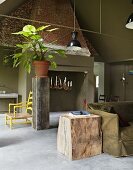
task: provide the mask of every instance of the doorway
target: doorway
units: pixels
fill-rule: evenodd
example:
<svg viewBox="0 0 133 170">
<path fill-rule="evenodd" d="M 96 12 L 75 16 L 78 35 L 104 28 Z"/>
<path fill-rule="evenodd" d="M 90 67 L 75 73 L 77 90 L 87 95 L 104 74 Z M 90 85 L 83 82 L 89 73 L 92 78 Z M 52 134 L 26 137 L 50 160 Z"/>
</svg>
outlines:
<svg viewBox="0 0 133 170">
<path fill-rule="evenodd" d="M 104 95 L 104 63 L 102 62 L 94 62 L 94 68 L 95 82 L 95 102 L 99 102 L 99 98 L 100 94 L 103 95 Z"/>
</svg>

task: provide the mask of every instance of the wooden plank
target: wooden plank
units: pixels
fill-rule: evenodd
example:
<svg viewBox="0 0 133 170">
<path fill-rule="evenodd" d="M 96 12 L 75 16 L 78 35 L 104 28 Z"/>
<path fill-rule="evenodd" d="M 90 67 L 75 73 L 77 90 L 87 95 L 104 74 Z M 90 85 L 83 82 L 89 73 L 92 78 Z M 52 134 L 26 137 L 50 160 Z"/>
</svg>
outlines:
<svg viewBox="0 0 133 170">
<path fill-rule="evenodd" d="M 63 153 L 69 157 L 71 160 L 72 158 L 72 147 L 71 142 L 72 144 L 71 137 L 71 124 L 70 120 L 65 117 L 61 116 L 59 120 L 58 134 L 57 143 L 57 150 L 62 153 Z M 65 121 L 65 125 L 64 127 L 64 123 Z"/>
<path fill-rule="evenodd" d="M 48 77 L 44 78 L 39 78 L 35 77 L 37 78 L 32 78 L 33 97 L 33 128 L 37 130 L 41 130 L 49 128 L 49 79 Z"/>
</svg>

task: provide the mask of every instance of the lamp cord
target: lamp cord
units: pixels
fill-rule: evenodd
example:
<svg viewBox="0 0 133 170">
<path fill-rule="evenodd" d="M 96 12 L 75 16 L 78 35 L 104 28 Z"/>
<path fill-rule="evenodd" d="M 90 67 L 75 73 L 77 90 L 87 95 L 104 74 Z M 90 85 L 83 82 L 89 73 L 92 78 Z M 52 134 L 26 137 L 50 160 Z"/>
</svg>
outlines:
<svg viewBox="0 0 133 170">
<path fill-rule="evenodd" d="M 75 30 L 75 0 L 74 1 L 74 32 Z"/>
<path fill-rule="evenodd" d="M 102 32 L 102 24 L 101 26 L 102 22 L 101 24 L 102 20 L 102 18 L 101 11 L 102 13 L 101 9 L 102 5 L 102 0 L 100 0 L 100 9 L 99 7 L 100 16 L 99 14 L 100 20 L 100 35 Z"/>
</svg>

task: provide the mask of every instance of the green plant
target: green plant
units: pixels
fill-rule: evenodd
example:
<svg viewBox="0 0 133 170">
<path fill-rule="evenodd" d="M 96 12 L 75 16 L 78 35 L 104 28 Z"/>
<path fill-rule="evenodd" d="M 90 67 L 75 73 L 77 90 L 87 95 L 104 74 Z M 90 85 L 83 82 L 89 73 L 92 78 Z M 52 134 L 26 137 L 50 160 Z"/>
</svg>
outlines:
<svg viewBox="0 0 133 170">
<path fill-rule="evenodd" d="M 13 67 L 17 67 L 22 63 L 27 72 L 30 73 L 31 71 L 31 66 L 33 61 L 49 61 L 52 67 L 55 68 L 56 68 L 57 65 L 55 61 L 54 60 L 57 55 L 59 55 L 63 57 L 65 56 L 65 51 L 60 49 L 55 49 L 45 46 L 47 45 L 43 42 L 46 40 L 41 37 L 41 32 L 43 31 L 47 31 L 48 33 L 48 34 L 56 30 L 57 30 L 57 28 L 51 29 L 47 29 L 51 26 L 50 25 L 42 26 L 38 28 L 36 28 L 32 25 L 25 25 L 22 30 L 22 31 L 17 32 L 12 34 L 18 35 L 24 38 L 24 40 L 22 43 L 16 44 L 16 46 L 17 48 L 12 56 L 13 60 Z"/>
</svg>

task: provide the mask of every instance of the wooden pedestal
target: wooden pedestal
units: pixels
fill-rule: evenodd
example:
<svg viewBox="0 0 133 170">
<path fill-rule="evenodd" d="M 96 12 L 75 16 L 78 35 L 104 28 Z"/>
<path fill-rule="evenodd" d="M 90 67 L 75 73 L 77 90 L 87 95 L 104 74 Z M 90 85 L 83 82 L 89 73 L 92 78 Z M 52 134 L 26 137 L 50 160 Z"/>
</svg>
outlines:
<svg viewBox="0 0 133 170">
<path fill-rule="evenodd" d="M 49 128 L 49 78 L 47 77 L 44 77 L 40 78 L 33 78 L 32 81 L 33 98 L 33 128 L 37 130 L 41 130 Z"/>
<path fill-rule="evenodd" d="M 99 154 L 101 154 L 102 150 L 102 142 L 101 123 L 101 119 L 99 116 L 95 115 L 87 116 L 88 115 L 78 116 L 69 116 L 69 114 L 64 115 L 60 116 L 59 123 L 57 138 L 57 147 L 58 151 L 62 153 L 68 157 L 69 159 L 74 160 L 88 157 L 93 156 Z"/>
</svg>

